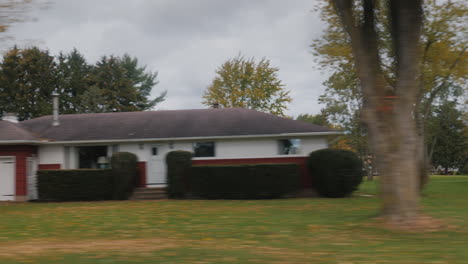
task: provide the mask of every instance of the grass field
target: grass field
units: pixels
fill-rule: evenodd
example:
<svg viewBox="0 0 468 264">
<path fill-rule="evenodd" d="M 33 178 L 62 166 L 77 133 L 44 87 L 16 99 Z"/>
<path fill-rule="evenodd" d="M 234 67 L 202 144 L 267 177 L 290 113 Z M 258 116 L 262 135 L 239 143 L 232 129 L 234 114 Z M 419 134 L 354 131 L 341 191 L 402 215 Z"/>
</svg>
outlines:
<svg viewBox="0 0 468 264">
<path fill-rule="evenodd" d="M 379 201 L 376 195 L 375 182 L 365 182 L 353 197 L 345 199 L 325 199 L 315 198 L 247 201 L 172 201 L 75 203 L 8 203 L 0 204 L 0 264 L 27 263 L 87 263 L 91 264 L 110 263 L 285 263 L 344 264 L 384 263 L 441 264 L 468 263 L 468 176 L 434 176 L 423 195 L 424 212 L 445 222 L 448 227 L 443 231 L 419 233 L 405 233 L 381 228 L 373 218 L 378 213 Z"/>
</svg>

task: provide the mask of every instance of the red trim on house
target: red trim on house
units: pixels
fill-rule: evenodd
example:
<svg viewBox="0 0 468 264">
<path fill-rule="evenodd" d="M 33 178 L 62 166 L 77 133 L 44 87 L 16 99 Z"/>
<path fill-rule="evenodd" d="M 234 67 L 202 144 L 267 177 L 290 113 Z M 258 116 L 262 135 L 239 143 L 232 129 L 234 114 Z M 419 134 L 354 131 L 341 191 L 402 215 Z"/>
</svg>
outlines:
<svg viewBox="0 0 468 264">
<path fill-rule="evenodd" d="M 140 187 L 146 187 L 147 179 L 146 162 L 138 162 L 137 167 L 138 165 L 138 181 L 137 186 Z"/>
<path fill-rule="evenodd" d="M 212 159 L 196 160 L 192 160 L 192 165 L 227 165 L 250 164 L 257 164 L 280 163 L 292 163 L 300 165 L 301 181 L 301 186 L 304 188 L 308 188 L 312 187 L 312 180 L 310 175 L 309 175 L 307 163 L 307 157 L 278 157 L 276 158 L 252 158 L 230 159 Z"/>
<path fill-rule="evenodd" d="M 31 157 L 37 153 L 37 146 L 21 145 L 14 145 L 10 146 L 0 146 L 0 156 L 11 156 L 15 157 L 15 196 L 22 196 L 26 195 L 27 191 L 27 158 Z"/>
<path fill-rule="evenodd" d="M 39 164 L 38 166 L 38 170 L 57 170 L 61 169 L 61 164 Z"/>
</svg>

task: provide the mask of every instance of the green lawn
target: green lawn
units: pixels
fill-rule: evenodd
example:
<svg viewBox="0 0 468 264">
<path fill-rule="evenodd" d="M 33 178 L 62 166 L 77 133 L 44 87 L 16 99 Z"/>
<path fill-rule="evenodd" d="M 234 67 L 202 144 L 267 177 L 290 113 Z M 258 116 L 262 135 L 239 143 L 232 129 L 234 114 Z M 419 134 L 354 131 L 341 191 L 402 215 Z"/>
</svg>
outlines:
<svg viewBox="0 0 468 264">
<path fill-rule="evenodd" d="M 27 263 L 87 263 L 91 264 L 110 263 L 307 263 L 321 264 L 410 263 L 414 264 L 425 263 L 441 264 L 468 263 L 468 176 L 434 176 L 423 196 L 424 212 L 444 221 L 449 227 L 443 231 L 420 233 L 407 233 L 382 229 L 372 217 L 378 214 L 379 203 L 374 182 L 365 182 L 353 198 L 341 199 L 324 199 L 316 198 L 250 201 L 173 201 L 76 203 L 8 203 L 0 204 L 0 264 Z"/>
</svg>

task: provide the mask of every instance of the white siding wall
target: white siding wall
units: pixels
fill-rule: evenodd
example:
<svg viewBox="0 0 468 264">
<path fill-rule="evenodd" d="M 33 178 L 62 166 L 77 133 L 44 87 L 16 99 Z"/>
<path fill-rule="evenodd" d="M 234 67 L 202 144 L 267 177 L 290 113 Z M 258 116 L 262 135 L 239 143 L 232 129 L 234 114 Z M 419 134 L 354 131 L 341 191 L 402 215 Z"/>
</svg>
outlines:
<svg viewBox="0 0 468 264">
<path fill-rule="evenodd" d="M 173 145 L 173 150 L 181 150 L 186 151 L 193 152 L 193 142 L 191 141 L 181 141 L 179 142 L 174 142 Z"/>
<path fill-rule="evenodd" d="M 139 161 L 143 161 L 148 162 L 151 155 L 151 148 L 156 145 L 161 153 L 169 152 L 173 150 L 181 150 L 188 151 L 192 152 L 192 142 L 184 141 L 178 141 L 172 143 L 172 150 L 169 142 L 155 142 L 141 143 L 142 149 L 139 143 L 127 143 L 119 144 L 119 152 L 129 152 L 133 153 L 137 155 Z"/>
<path fill-rule="evenodd" d="M 268 139 L 243 139 L 221 140 L 214 140 L 215 144 L 216 157 L 210 159 L 216 159 L 225 158 L 229 159 L 242 158 L 251 158 L 274 157 L 284 157 L 289 155 L 279 155 L 279 150 L 278 139 L 274 138 Z M 328 147 L 328 142 L 326 138 L 322 137 L 315 137 L 311 138 L 302 138 L 301 141 L 300 152 L 294 156 L 306 156 L 311 152 L 320 149 Z M 187 150 L 192 151 L 191 143 Z M 206 157 L 201 159 L 207 159 Z"/>
<path fill-rule="evenodd" d="M 216 157 L 225 158 L 246 158 L 269 157 L 276 156 L 278 153 L 278 142 L 274 139 L 244 139 L 242 140 L 224 140 L 216 141 L 215 148 L 216 153 Z"/>
<path fill-rule="evenodd" d="M 278 139 L 272 138 L 264 139 L 229 139 L 205 140 L 215 142 L 215 146 L 216 158 L 250 158 L 273 157 L 280 157 L 285 155 L 278 155 Z M 192 147 L 193 141 L 177 141 L 172 143 L 172 149 L 169 149 L 169 142 L 139 143 L 122 143 L 118 144 L 118 150 L 133 153 L 137 155 L 139 161 L 148 161 L 150 156 L 151 147 L 155 145 L 159 146 L 161 150 L 167 151 L 176 150 L 193 151 Z M 44 145 L 39 147 L 39 164 L 65 164 L 65 160 L 64 146 L 60 145 Z M 328 145 L 326 138 L 322 137 L 301 138 L 301 146 L 299 156 L 305 156 L 315 150 L 326 148 Z M 76 146 L 70 146 L 69 163 L 70 168 L 77 168 Z"/>
<path fill-rule="evenodd" d="M 146 143 L 141 143 L 142 147 L 141 149 L 139 143 L 125 143 L 123 144 L 118 144 L 119 153 L 120 152 L 129 152 L 134 154 L 138 156 L 138 161 L 148 161 L 148 159 L 150 152 L 150 145 Z"/>
<path fill-rule="evenodd" d="M 77 169 L 79 165 L 78 154 L 76 147 L 72 146 L 70 146 L 69 149 L 69 153 L 68 158 L 69 156 L 69 160 L 68 164 L 70 166 L 66 169 Z"/>
<path fill-rule="evenodd" d="M 38 164 L 61 164 L 62 169 L 64 165 L 64 147 L 61 145 L 40 145 L 38 149 Z"/>
<path fill-rule="evenodd" d="M 311 138 L 305 138 L 301 140 L 301 152 L 303 156 L 309 155 L 311 153 L 310 152 L 328 147 L 328 142 L 326 138 L 320 137 L 315 137 Z"/>
<path fill-rule="evenodd" d="M 248 158 L 266 158 L 277 157 L 300 156 L 306 156 L 311 152 L 320 149 L 328 147 L 328 143 L 326 137 L 310 137 L 301 139 L 300 153 L 293 155 L 278 155 L 278 138 L 242 139 L 225 139 L 211 140 L 189 141 L 177 141 L 172 143 L 166 142 L 128 143 L 118 143 L 118 151 L 124 152 L 130 152 L 136 154 L 139 161 L 147 162 L 148 179 L 149 183 L 155 179 L 157 175 L 150 175 L 154 168 L 165 168 L 165 157 L 166 153 L 172 150 L 182 150 L 192 152 L 192 147 L 194 142 L 212 141 L 215 142 L 215 157 L 199 158 L 194 159 L 225 159 Z M 63 169 L 67 164 L 69 169 L 74 169 L 78 167 L 77 146 L 69 146 L 70 154 L 64 155 L 65 147 L 62 145 L 47 145 L 40 146 L 38 156 L 39 160 L 39 164 L 60 164 Z M 160 157 L 151 156 L 151 148 L 157 145 Z M 109 148 L 108 155 L 111 155 L 112 149 L 112 144 L 108 144 Z M 65 162 L 66 155 L 70 161 Z"/>
</svg>

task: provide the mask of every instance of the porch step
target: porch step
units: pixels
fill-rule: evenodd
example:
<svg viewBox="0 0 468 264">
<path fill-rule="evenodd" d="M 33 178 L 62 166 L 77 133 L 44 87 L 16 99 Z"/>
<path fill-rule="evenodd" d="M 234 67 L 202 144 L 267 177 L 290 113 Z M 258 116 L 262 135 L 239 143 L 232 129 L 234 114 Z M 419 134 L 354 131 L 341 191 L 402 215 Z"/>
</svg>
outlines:
<svg viewBox="0 0 468 264">
<path fill-rule="evenodd" d="M 156 200 L 167 199 L 168 197 L 167 198 L 166 188 L 136 188 L 130 198 L 130 200 Z"/>
</svg>

